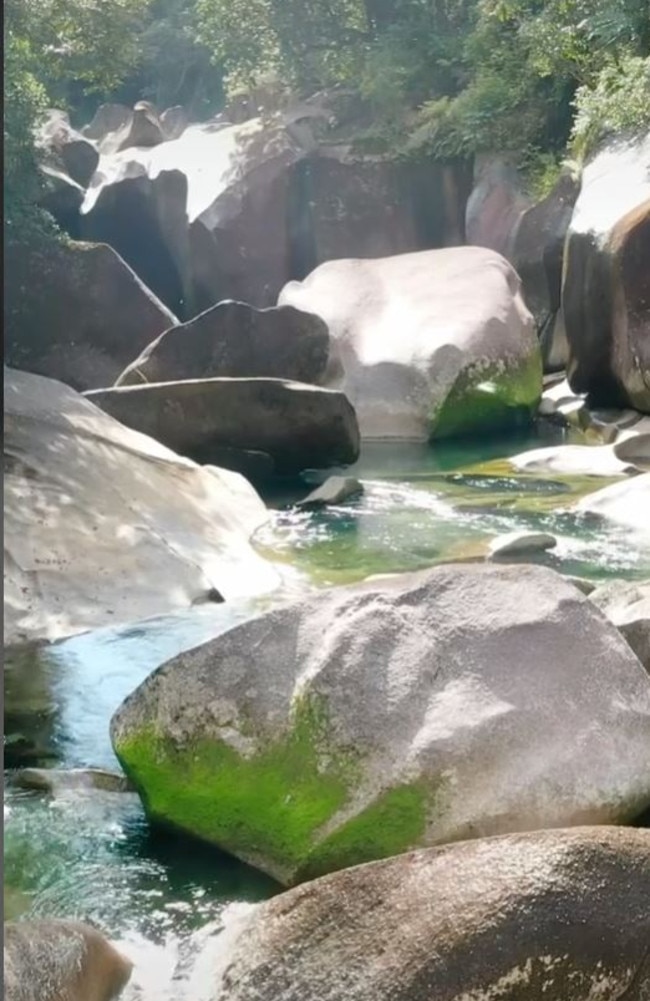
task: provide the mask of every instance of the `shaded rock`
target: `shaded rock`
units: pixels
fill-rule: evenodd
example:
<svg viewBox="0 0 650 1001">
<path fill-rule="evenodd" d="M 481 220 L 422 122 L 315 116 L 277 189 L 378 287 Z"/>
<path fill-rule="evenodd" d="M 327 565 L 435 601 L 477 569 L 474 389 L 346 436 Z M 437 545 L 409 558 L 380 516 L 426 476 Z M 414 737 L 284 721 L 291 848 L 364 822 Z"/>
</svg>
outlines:
<svg viewBox="0 0 650 1001">
<path fill-rule="evenodd" d="M 115 103 L 106 103 L 99 106 L 92 120 L 81 129 L 82 134 L 89 139 L 97 140 L 99 149 L 102 150 L 102 141 L 112 133 L 117 132 L 129 124 L 133 116 L 133 110 L 124 105 Z"/>
<path fill-rule="evenodd" d="M 493 560 L 499 560 L 522 556 L 532 553 L 546 551 L 553 548 L 557 545 L 557 540 L 553 535 L 546 533 L 535 533 L 517 531 L 499 536 L 489 544 L 489 558 Z"/>
<path fill-rule="evenodd" d="M 166 137 L 163 127 L 154 107 L 150 102 L 140 101 L 134 106 L 132 115 L 116 137 L 116 148 L 118 152 L 134 147 L 138 148 L 155 146 L 165 141 Z"/>
<path fill-rule="evenodd" d="M 595 515 L 638 530 L 641 538 L 650 543 L 650 523 L 647 515 L 650 510 L 650 472 L 611 485 L 582 498 L 577 504 L 575 510 L 588 514 Z"/>
<path fill-rule="evenodd" d="M 97 167 L 99 160 L 99 152 L 91 140 L 72 128 L 68 116 L 65 112 L 53 109 L 49 111 L 37 134 L 36 141 L 38 153 L 48 166 L 67 174 L 71 179 L 83 188 L 87 187 Z"/>
<path fill-rule="evenodd" d="M 319 468 L 355 462 L 359 451 L 359 436 L 354 410 L 343 393 L 279 379 L 229 379 L 223 378 L 147 384 L 92 391 L 87 394 L 87 398 L 127 426 L 150 436 L 182 454 L 194 455 L 198 449 L 203 456 L 213 448 L 261 451 L 270 456 L 278 473 L 295 473 L 307 468 Z"/>
<path fill-rule="evenodd" d="M 589 393 L 590 401 L 597 406 L 631 407 L 650 413 L 650 273 L 647 263 L 650 253 L 650 135 L 629 144 L 619 143 L 601 151 L 584 169 L 581 188 L 568 232 L 562 294 L 562 305 L 569 350 L 568 376 L 575 391 Z"/>
<path fill-rule="evenodd" d="M 509 264 L 495 252 L 475 247 L 459 247 L 371 260 L 341 260 L 324 263 L 302 282 L 290 282 L 280 294 L 279 304 L 292 304 L 324 318 L 332 338 L 331 361 L 325 384 L 342 388 L 357 410 L 362 438 L 409 438 L 421 440 L 487 431 L 529 420 L 541 396 L 541 361 L 532 319 L 520 295 L 519 279 Z"/>
<path fill-rule="evenodd" d="M 194 459 L 197 463 L 214 465 L 240 473 L 252 482 L 262 482 L 274 476 L 276 472 L 275 462 L 269 454 L 258 450 L 223 447 L 208 444 L 204 447 L 193 450 Z"/>
<path fill-rule="evenodd" d="M 57 795 L 67 792 L 79 790 L 97 790 L 114 793 L 129 792 L 130 786 L 127 779 L 122 775 L 102 769 L 92 768 L 65 769 L 25 768 L 18 771 L 12 778 L 12 782 L 21 788 L 37 790 Z"/>
<path fill-rule="evenodd" d="M 612 445 L 559 445 L 530 450 L 511 457 L 508 460 L 514 468 L 526 472 L 553 472 L 568 475 L 613 477 L 635 472 L 634 466 L 617 458 Z"/>
<path fill-rule="evenodd" d="M 183 106 L 174 106 L 167 109 L 161 113 L 159 121 L 166 139 L 171 140 L 178 139 L 183 133 L 190 123 L 189 114 Z"/>
<path fill-rule="evenodd" d="M 638 469 L 646 471 L 650 471 L 650 433 L 631 436 L 621 441 L 617 441 L 613 447 L 614 453 L 619 460 L 626 463 L 629 463 Z"/>
<path fill-rule="evenodd" d="M 317 384 L 325 372 L 329 357 L 329 335 L 326 324 L 318 317 L 287 305 L 259 310 L 245 303 L 227 301 L 218 304 L 190 321 L 167 330 L 144 350 L 117 379 L 116 385 L 122 385 L 220 377 L 253 377 L 282 378 Z"/>
<path fill-rule="evenodd" d="M 203 469 L 117 423 L 86 399 L 59 382 L 5 368 L 4 394 L 5 578 L 5 644 L 52 640 L 91 628 L 151 616 L 187 606 L 213 588 L 227 599 L 272 588 L 278 582 L 274 570 L 252 550 L 248 538 L 267 517 L 264 505 L 249 484 L 236 474 L 213 468 Z"/>
<path fill-rule="evenodd" d="M 582 594 L 589 595 L 595 590 L 597 585 L 591 580 L 584 578 L 572 575 L 563 574 L 564 579 L 569 583 L 576 587 Z"/>
<path fill-rule="evenodd" d="M 548 195 L 538 203 L 524 210 L 514 230 L 508 256 L 521 278 L 525 302 L 533 314 L 540 334 L 545 371 L 564 369 L 568 356 L 566 337 L 563 322 L 560 316 L 562 268 L 565 237 L 580 186 L 579 180 L 569 171 L 564 171 Z"/>
<path fill-rule="evenodd" d="M 650 965 L 647 946 L 650 936 L 650 835 L 647 831 L 587 827 L 469 841 L 442 849 L 415 852 L 331 875 L 291 890 L 259 906 L 225 932 L 229 948 L 222 950 L 216 963 L 212 1001 L 437 1001 L 482 1001 L 493 998 L 505 1001 L 586 1001 L 590 999 L 644 1001 L 650 981 Z"/>
<path fill-rule="evenodd" d="M 506 832 L 587 823 L 625 822 L 637 816 L 650 801 L 647 749 L 650 738 L 650 679 L 622 637 L 587 598 L 558 574 L 539 566 L 456 565 L 325 592 L 259 617 L 173 659 L 151 674 L 119 708 L 111 723 L 112 742 L 121 764 L 141 795 L 149 817 L 205 839 L 287 884 L 415 847 Z"/>
<path fill-rule="evenodd" d="M 592 592 L 590 596 L 595 603 L 618 628 L 644 666 L 650 673 L 650 581 L 632 582 L 616 580 L 601 585 Z"/>
<path fill-rule="evenodd" d="M 71 178 L 68 174 L 61 170 L 41 164 L 40 171 L 43 182 L 39 205 L 52 215 L 58 226 L 71 237 L 76 238 L 80 235 L 79 214 L 85 195 L 85 189 Z"/>
<path fill-rule="evenodd" d="M 363 484 L 358 480 L 352 477 L 332 476 L 302 500 L 297 502 L 296 507 L 306 509 L 340 504 L 363 493 L 364 489 Z"/>
<path fill-rule="evenodd" d="M 521 178 L 517 170 L 509 163 L 497 157 L 483 156 L 476 159 L 474 186 L 467 202 L 465 221 L 467 244 L 490 248 L 509 259 L 513 248 L 513 237 L 517 226 L 523 214 L 531 205 L 530 199 L 523 191 Z"/>
<path fill-rule="evenodd" d="M 81 243 L 46 241 L 39 246 L 14 245 L 5 262 L 4 337 L 6 364 L 56 378 L 80 389 L 112 384 L 133 356 L 177 320 L 109 246 Z"/>
<path fill-rule="evenodd" d="M 119 996 L 130 979 L 132 963 L 117 951 L 101 933 L 91 926 L 71 921 L 53 920 L 4 922 L 4 955 L 5 1001 L 111 1001 Z"/>
</svg>

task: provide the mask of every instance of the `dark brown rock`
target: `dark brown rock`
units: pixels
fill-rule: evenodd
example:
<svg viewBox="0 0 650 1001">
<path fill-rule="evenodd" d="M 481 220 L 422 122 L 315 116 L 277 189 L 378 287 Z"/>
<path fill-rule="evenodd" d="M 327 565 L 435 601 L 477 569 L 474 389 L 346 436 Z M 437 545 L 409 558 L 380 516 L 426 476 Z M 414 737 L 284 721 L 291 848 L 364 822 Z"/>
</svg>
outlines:
<svg viewBox="0 0 650 1001">
<path fill-rule="evenodd" d="M 647 177 L 650 160 L 650 140 L 650 136 L 636 142 L 603 149 L 583 171 L 582 187 L 568 232 L 562 294 L 562 305 L 569 348 L 568 377 L 573 391 L 588 394 L 591 405 L 603 407 L 631 407 L 650 414 L 650 232 L 650 184 Z"/>
<path fill-rule="evenodd" d="M 85 394 L 87 398 L 126 426 L 149 435 L 180 454 L 192 457 L 199 453 L 205 463 L 212 447 L 264 452 L 271 457 L 278 473 L 296 473 L 307 468 L 322 468 L 356 461 L 359 450 L 359 434 L 354 409 L 343 392 L 277 379 L 217 378 L 127 386 L 93 391 Z"/>
<path fill-rule="evenodd" d="M 321 318 L 290 306 L 282 306 L 259 310 L 245 303 L 225 300 L 188 322 L 174 327 L 160 335 L 118 378 L 116 385 L 218 377 L 255 377 L 282 378 L 309 383 L 318 383 L 325 373 L 329 356 L 329 334 L 326 324 Z"/>
<path fill-rule="evenodd" d="M 467 841 L 441 850 L 418 851 L 339 872 L 283 893 L 238 920 L 228 933 L 233 937 L 217 958 L 213 1001 L 492 1001 L 619 1001 L 646 1001 L 650 995 L 650 831 L 585 827 Z"/>
<path fill-rule="evenodd" d="M 130 360 L 163 330 L 174 324 L 176 319 L 109 246 L 49 240 L 37 246 L 13 245 L 5 256 L 5 363 L 14 367 L 58 379 L 78 389 L 86 389 L 112 383 Z"/>
</svg>

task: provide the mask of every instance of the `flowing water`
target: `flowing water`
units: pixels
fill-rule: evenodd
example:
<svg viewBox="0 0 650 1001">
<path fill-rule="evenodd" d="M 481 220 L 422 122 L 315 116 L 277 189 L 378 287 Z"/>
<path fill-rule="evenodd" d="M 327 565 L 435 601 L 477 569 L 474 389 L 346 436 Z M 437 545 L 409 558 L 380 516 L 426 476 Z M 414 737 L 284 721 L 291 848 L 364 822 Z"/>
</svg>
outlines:
<svg viewBox="0 0 650 1001">
<path fill-rule="evenodd" d="M 365 494 L 341 507 L 302 513 L 290 505 L 323 477 L 282 485 L 268 501 L 275 505 L 271 519 L 254 540 L 263 553 L 291 569 L 289 587 L 270 598 L 196 608 L 185 613 L 85 634 L 48 648 L 9 656 L 5 668 L 5 916 L 68 916 L 96 922 L 137 961 L 127 998 L 145 1001 L 200 998 L 210 976 L 197 973 L 205 946 L 219 930 L 225 912 L 272 895 L 279 888 L 269 879 L 212 849 L 150 830 L 135 794 L 76 790 L 52 798 L 12 786 L 13 767 L 25 763 L 67 768 L 87 765 L 117 768 L 108 736 L 109 719 L 123 698 L 164 660 L 219 633 L 276 602 L 320 586 L 351 582 L 372 575 L 419 569 L 443 560 L 482 558 L 490 538 L 515 529 L 550 531 L 558 538 L 557 548 L 539 559 L 565 572 L 601 580 L 612 575 L 630 579 L 650 576 L 650 538 L 633 537 L 628 529 L 590 521 L 570 511 L 577 498 L 610 482 L 599 478 L 514 474 L 503 457 L 550 442 L 537 436 L 432 448 L 407 443 L 367 445 L 358 464 L 345 472 L 362 480 Z"/>
</svg>

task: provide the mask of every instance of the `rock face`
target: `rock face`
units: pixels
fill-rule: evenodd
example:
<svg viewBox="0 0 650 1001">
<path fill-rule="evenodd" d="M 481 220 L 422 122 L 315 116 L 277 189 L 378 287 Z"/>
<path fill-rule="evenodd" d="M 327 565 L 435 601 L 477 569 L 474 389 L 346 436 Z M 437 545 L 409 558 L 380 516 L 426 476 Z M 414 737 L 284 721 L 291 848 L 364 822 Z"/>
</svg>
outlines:
<svg viewBox="0 0 650 1001">
<path fill-rule="evenodd" d="M 251 549 L 248 538 L 267 517 L 263 503 L 242 476 L 213 468 L 199 468 L 145 437 L 123 427 L 73 390 L 58 382 L 5 368 L 4 392 L 5 582 L 5 644 L 54 639 L 99 626 L 137 619 L 185 607 L 215 591 L 225 598 L 271 589 L 278 582 L 274 570 Z"/>
<path fill-rule="evenodd" d="M 647 902 L 650 891 L 650 835 L 647 831 L 587 827 L 465 842 L 448 848 L 415 852 L 331 875 L 279 895 L 240 919 L 240 928 L 231 930 L 230 948 L 218 959 L 212 1001 L 462 1001 L 537 1001 L 646 1000 L 650 983 L 650 913 Z"/>
<path fill-rule="evenodd" d="M 603 150 L 584 169 L 580 193 L 568 232 L 562 296 L 564 321 L 569 347 L 568 375 L 572 387 L 579 392 L 587 392 L 595 406 L 630 406 L 650 413 L 650 272 L 647 264 L 650 254 L 650 135 L 632 145 L 621 145 Z"/>
<path fill-rule="evenodd" d="M 635 582 L 617 580 L 605 583 L 594 590 L 590 597 L 594 602 L 618 628 L 645 667 L 650 673 L 650 580 Z"/>
<path fill-rule="evenodd" d="M 112 1001 L 119 996 L 130 978 L 132 963 L 118 952 L 100 933 L 90 926 L 73 921 L 36 921 L 6 922 L 4 926 L 4 955 L 5 1001 Z"/>
<path fill-rule="evenodd" d="M 99 153 L 94 143 L 88 138 L 73 129 L 66 113 L 58 110 L 50 110 L 39 130 L 36 141 L 40 155 L 49 166 L 62 171 L 83 188 L 87 186 L 97 167 L 99 160 Z"/>
<path fill-rule="evenodd" d="M 168 383 L 155 383 L 89 392 L 86 397 L 127 426 L 151 436 L 176 451 L 208 461 L 211 449 L 229 448 L 259 451 L 271 456 L 278 473 L 295 473 L 307 468 L 320 468 L 355 462 L 359 451 L 359 436 L 354 410 L 343 393 L 277 379 L 205 379 Z"/>
<path fill-rule="evenodd" d="M 163 333 L 142 352 L 118 378 L 116 385 L 124 385 L 217 377 L 259 377 L 282 378 L 317 384 L 325 372 L 329 357 L 329 333 L 322 319 L 289 306 L 258 310 L 244 303 L 227 301 L 218 304 L 187 323 L 178 325 Z"/>
<path fill-rule="evenodd" d="M 397 164 L 378 157 L 353 155 L 348 145 L 329 143 L 321 135 L 329 112 L 307 102 L 298 107 L 234 124 L 221 120 L 186 126 L 178 136 L 148 148 L 138 145 L 119 150 L 121 131 L 106 135 L 104 122 L 98 122 L 86 134 L 100 137 L 101 161 L 81 210 L 81 230 L 85 238 L 104 241 L 115 247 L 141 277 L 180 317 L 188 319 L 226 297 L 250 302 L 259 307 L 273 305 L 281 288 L 291 278 L 301 278 L 323 260 L 344 255 L 374 256 L 462 242 L 465 183 L 461 168 Z M 120 122 L 120 110 L 108 108 L 103 117 Z"/>
<path fill-rule="evenodd" d="M 279 302 L 314 312 L 327 322 L 332 340 L 332 359 L 326 385 L 341 387 L 356 407 L 362 438 L 406 438 L 422 440 L 483 431 L 529 419 L 541 396 L 541 360 L 532 318 L 521 299 L 519 278 L 508 263 L 497 253 L 474 247 L 460 247 L 372 260 L 337 260 L 323 264 L 302 282 L 291 282 L 283 289 Z"/>
<path fill-rule="evenodd" d="M 113 383 L 125 366 L 162 331 L 176 323 L 176 319 L 149 290 L 111 248 L 105 245 L 48 242 L 38 247 L 15 246 L 7 255 L 5 263 L 5 362 L 9 365 L 59 379 L 78 389 L 87 389 Z"/>
<path fill-rule="evenodd" d="M 621 636 L 584 595 L 548 568 L 483 564 L 447 566 L 325 593 L 260 617 L 168 662 L 154 673 L 123 703 L 110 724 L 113 746 L 152 818 L 206 839 L 287 884 L 412 848 L 500 833 L 586 823 L 616 823 L 636 818 L 650 801 L 647 755 L 650 737 L 650 678 Z"/>
</svg>

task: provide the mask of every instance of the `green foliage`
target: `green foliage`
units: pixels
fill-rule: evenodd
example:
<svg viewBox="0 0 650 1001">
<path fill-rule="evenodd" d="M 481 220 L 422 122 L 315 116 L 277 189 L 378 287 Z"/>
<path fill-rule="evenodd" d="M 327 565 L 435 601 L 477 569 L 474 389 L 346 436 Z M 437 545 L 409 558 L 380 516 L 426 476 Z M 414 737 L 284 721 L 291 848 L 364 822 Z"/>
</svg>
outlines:
<svg viewBox="0 0 650 1001">
<path fill-rule="evenodd" d="M 650 129 L 650 58 L 627 55 L 619 63 L 609 58 L 591 85 L 585 84 L 578 89 L 575 100 L 576 116 L 572 133 L 572 148 L 577 156 L 582 157 L 593 150 L 603 139 L 616 134 L 632 135 Z"/>
</svg>

